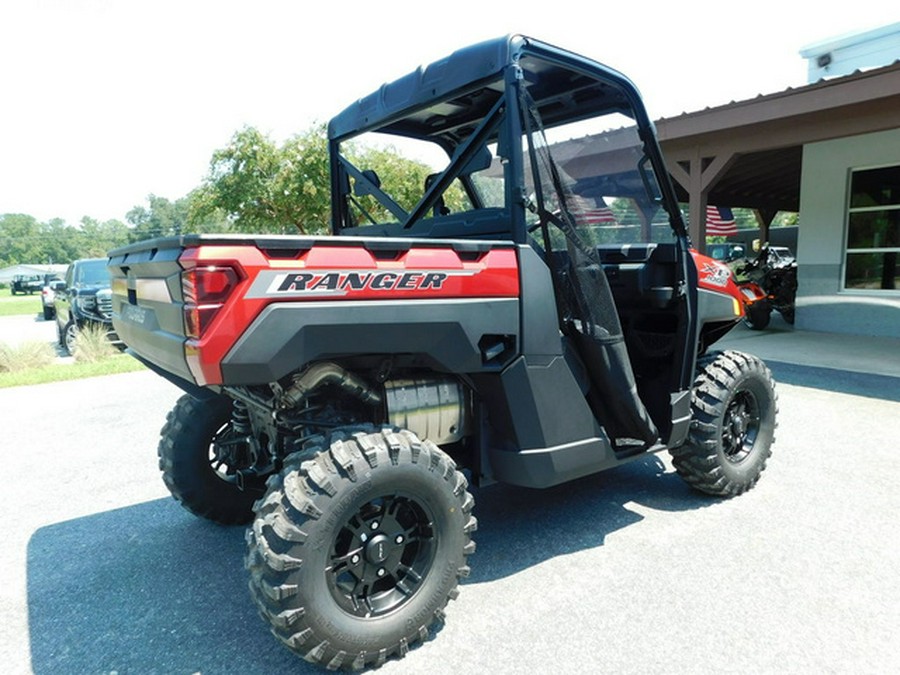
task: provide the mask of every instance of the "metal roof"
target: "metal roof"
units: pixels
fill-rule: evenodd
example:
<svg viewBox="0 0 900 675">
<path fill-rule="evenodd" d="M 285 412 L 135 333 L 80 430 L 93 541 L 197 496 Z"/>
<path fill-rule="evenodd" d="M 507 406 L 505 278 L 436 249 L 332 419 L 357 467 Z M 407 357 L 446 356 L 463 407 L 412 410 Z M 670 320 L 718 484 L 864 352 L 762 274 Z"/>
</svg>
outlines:
<svg viewBox="0 0 900 675">
<path fill-rule="evenodd" d="M 754 208 L 773 216 L 778 210 L 797 211 L 799 207 L 799 192 L 803 144 L 892 129 L 900 128 L 900 60 L 890 65 L 775 93 L 656 121 L 658 133 L 680 199 L 696 198 L 702 188 L 708 190 L 708 203 L 721 206 Z"/>
</svg>

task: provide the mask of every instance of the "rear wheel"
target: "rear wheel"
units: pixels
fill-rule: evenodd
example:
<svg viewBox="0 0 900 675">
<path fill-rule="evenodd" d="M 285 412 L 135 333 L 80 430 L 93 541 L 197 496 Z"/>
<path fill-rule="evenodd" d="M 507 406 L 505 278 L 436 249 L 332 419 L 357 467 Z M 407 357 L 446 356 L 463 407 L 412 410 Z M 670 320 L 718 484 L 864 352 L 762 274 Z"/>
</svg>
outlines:
<svg viewBox="0 0 900 675">
<path fill-rule="evenodd" d="M 446 603 L 457 595 L 458 578 L 468 575 L 467 557 L 476 548 L 469 535 L 477 527 L 466 479 L 443 451 L 429 441 L 421 442 L 412 432 L 368 427 L 362 430 L 334 431 L 330 436 L 317 439 L 287 459 L 283 471 L 269 480 L 266 496 L 257 504 L 256 518 L 247 535 L 251 596 L 278 639 L 307 660 L 332 668 L 357 669 L 379 665 L 392 656 L 403 656 L 412 645 L 428 637 L 431 625 L 443 619 Z"/>
<path fill-rule="evenodd" d="M 756 484 L 770 456 L 776 424 L 777 398 L 771 373 L 762 361 L 753 356 L 733 351 L 705 355 L 700 361 L 692 395 L 693 418 L 688 440 L 682 447 L 671 450 L 674 465 L 680 476 L 694 488 L 713 495 L 730 496 L 741 494 Z"/>
<path fill-rule="evenodd" d="M 254 474 L 252 469 L 256 459 L 250 451 L 244 435 L 235 433 L 232 423 L 232 400 L 219 395 L 202 401 L 184 394 L 167 417 L 158 447 L 159 465 L 165 483 L 174 498 L 195 515 L 224 524 L 240 524 L 249 522 L 253 516 L 253 503 L 264 492 L 264 477 Z"/>
</svg>

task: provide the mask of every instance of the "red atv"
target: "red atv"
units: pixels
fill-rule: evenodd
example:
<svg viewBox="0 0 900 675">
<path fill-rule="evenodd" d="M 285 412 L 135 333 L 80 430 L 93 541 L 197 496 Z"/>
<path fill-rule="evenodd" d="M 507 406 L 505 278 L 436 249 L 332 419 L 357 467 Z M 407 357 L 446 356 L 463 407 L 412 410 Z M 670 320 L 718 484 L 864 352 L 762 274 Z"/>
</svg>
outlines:
<svg viewBox="0 0 900 675">
<path fill-rule="evenodd" d="M 788 249 L 783 247 L 770 247 L 767 243 L 760 250 L 756 257 L 735 270 L 745 309 L 745 323 L 753 330 L 764 330 L 769 324 L 772 310 L 778 311 L 789 324 L 794 324 L 797 283 L 797 262 Z"/>
<path fill-rule="evenodd" d="M 246 564 L 255 603 L 280 641 L 303 657 L 329 668 L 366 668 L 400 655 L 427 636 L 468 571 L 476 522 L 470 486 L 502 482 L 535 488 L 553 486 L 657 452 L 669 451 L 678 474 L 700 491 L 728 497 L 752 488 L 766 465 L 776 423 L 776 394 L 768 368 L 756 357 L 709 347 L 742 319 L 741 295 L 726 266 L 693 252 L 649 117 L 632 82 L 604 65 L 536 40 L 515 35 L 469 47 L 383 87 L 340 112 L 329 125 L 333 236 L 182 236 L 134 244 L 110 253 L 115 327 L 134 355 L 187 392 L 169 415 L 158 450 L 164 480 L 176 499 L 199 516 L 225 523 L 248 523 Z M 422 169 L 420 190 L 354 161 L 353 148 L 377 138 L 432 165 Z"/>
</svg>

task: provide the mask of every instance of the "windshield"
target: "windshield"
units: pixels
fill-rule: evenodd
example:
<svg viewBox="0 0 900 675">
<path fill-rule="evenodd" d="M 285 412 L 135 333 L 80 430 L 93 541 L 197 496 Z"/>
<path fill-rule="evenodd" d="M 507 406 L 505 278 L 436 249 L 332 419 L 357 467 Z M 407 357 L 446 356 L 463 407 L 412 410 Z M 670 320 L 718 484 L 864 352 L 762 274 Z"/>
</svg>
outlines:
<svg viewBox="0 0 900 675">
<path fill-rule="evenodd" d="M 96 260 L 84 261 L 78 264 L 76 272 L 75 284 L 83 286 L 108 286 L 110 283 L 109 275 L 106 264 L 106 259 L 98 259 Z"/>
</svg>

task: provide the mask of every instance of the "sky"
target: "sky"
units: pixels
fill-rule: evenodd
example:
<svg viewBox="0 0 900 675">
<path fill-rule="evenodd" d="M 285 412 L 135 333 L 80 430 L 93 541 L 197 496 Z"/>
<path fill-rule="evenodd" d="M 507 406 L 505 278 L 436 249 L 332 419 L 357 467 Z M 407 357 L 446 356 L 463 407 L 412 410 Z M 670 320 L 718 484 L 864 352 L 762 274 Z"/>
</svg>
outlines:
<svg viewBox="0 0 900 675">
<path fill-rule="evenodd" d="M 398 0 L 325 2 L 290 0 L 4 0 L 0 6 L 0 213 L 28 213 L 43 222 L 58 217 L 75 226 L 84 217 L 125 220 L 126 213 L 153 194 L 175 201 L 202 183 L 212 154 L 243 126 L 254 126 L 279 142 L 322 122 L 379 86 L 471 43 L 519 32 L 576 51 L 623 72 L 636 83 L 654 120 L 805 85 L 807 68 L 799 49 L 826 39 L 899 21 L 900 11 L 883 0 L 858 0 L 832 6 L 769 0 L 738 3 L 685 0 L 680 2 L 563 0 L 544 1 L 458 0 L 445 3 Z"/>
</svg>

